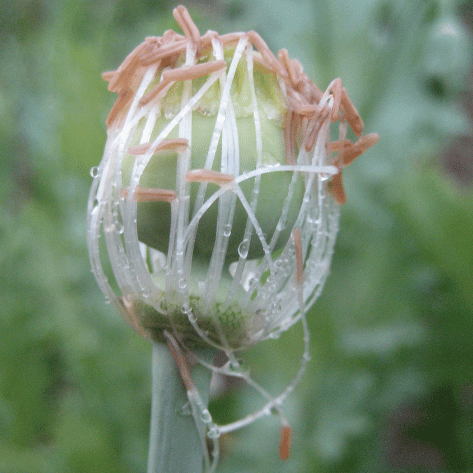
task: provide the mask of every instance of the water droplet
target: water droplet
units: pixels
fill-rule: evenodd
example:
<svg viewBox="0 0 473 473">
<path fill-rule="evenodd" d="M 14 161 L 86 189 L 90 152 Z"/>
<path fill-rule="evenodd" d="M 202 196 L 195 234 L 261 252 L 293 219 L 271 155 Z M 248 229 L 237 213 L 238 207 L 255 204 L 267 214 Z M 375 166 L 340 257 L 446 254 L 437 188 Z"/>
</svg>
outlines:
<svg viewBox="0 0 473 473">
<path fill-rule="evenodd" d="M 179 289 L 184 289 L 187 287 L 186 280 L 184 278 L 180 278 L 182 279 L 179 279 L 178 284 Z"/>
<path fill-rule="evenodd" d="M 198 322 L 197 321 L 197 316 L 193 313 L 191 312 L 187 314 L 188 316 L 189 321 L 192 323 Z"/>
<path fill-rule="evenodd" d="M 124 228 L 123 224 L 119 222 L 119 223 L 116 224 L 116 229 L 119 234 L 123 234 L 124 230 Z"/>
<path fill-rule="evenodd" d="M 174 107 L 168 107 L 166 108 L 164 113 L 165 119 L 170 120 L 175 117 L 175 112 L 173 108 Z"/>
<path fill-rule="evenodd" d="M 192 412 L 189 401 L 188 403 L 187 401 L 182 407 L 182 408 L 177 411 L 177 414 L 181 416 L 189 416 L 193 413 Z"/>
<path fill-rule="evenodd" d="M 282 231 L 286 226 L 286 222 L 284 221 L 280 221 L 279 223 L 278 221 L 277 227 L 276 227 L 278 231 Z"/>
<path fill-rule="evenodd" d="M 207 409 L 204 409 L 201 414 L 201 419 L 204 423 L 208 423 L 211 422 L 212 419 L 210 413 Z"/>
<path fill-rule="evenodd" d="M 245 259 L 247 257 L 249 249 L 249 243 L 247 239 L 244 239 L 240 244 L 238 247 L 238 252 L 240 257 Z"/>
<path fill-rule="evenodd" d="M 327 181 L 329 178 L 330 180 L 331 174 L 324 173 L 320 173 L 319 175 L 319 179 L 322 181 Z"/>
<path fill-rule="evenodd" d="M 212 439 L 218 439 L 220 436 L 220 431 L 217 426 L 213 426 L 208 430 L 207 435 L 208 437 Z"/>
<path fill-rule="evenodd" d="M 90 174 L 92 178 L 96 178 L 98 176 L 99 172 L 99 168 L 96 166 L 95 166 L 90 169 Z"/>
<path fill-rule="evenodd" d="M 181 306 L 181 312 L 184 314 L 189 314 L 191 311 L 192 310 L 190 304 L 187 302 Z"/>
<path fill-rule="evenodd" d="M 254 276 L 250 276 L 247 281 L 248 287 L 250 288 L 258 283 L 258 281 Z"/>
<path fill-rule="evenodd" d="M 223 234 L 225 237 L 229 237 L 231 233 L 232 229 L 232 228 L 231 224 L 226 224 L 224 228 Z"/>
</svg>

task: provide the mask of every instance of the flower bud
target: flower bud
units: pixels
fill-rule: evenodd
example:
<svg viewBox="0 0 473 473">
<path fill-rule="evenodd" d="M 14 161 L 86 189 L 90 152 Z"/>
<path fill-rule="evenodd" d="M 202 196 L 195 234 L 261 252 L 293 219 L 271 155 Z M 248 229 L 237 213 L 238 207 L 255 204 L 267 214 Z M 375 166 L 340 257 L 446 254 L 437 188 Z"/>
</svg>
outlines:
<svg viewBox="0 0 473 473">
<path fill-rule="evenodd" d="M 133 51 L 116 71 L 103 74 L 111 90 L 119 96 L 107 119 L 108 137 L 102 163 L 94 170 L 88 210 L 88 244 L 93 271 L 103 292 L 138 331 L 162 341 L 164 330 L 172 331 L 183 344 L 223 348 L 228 352 L 280 334 L 304 316 L 304 312 L 317 298 L 327 277 L 338 226 L 338 204 L 345 202 L 340 170 L 378 140 L 375 134 L 363 135 L 363 122 L 338 78 L 323 93 L 307 77 L 298 61 L 289 58 L 286 50 L 281 50 L 276 58 L 256 32 L 219 35 L 212 30 L 201 36 L 184 7 L 178 7 L 174 14 L 185 36 L 167 30 L 162 37 L 149 37 Z M 348 125 L 359 138 L 354 144 L 346 138 Z"/>
</svg>

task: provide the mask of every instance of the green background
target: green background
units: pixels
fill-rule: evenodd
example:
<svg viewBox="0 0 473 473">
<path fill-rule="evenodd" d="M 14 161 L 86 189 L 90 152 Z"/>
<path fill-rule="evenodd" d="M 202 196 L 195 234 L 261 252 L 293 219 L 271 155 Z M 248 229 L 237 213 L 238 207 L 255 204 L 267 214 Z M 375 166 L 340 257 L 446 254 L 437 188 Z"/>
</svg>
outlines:
<svg viewBox="0 0 473 473">
<path fill-rule="evenodd" d="M 285 405 L 294 431 L 291 455 L 283 464 L 278 457 L 279 427 L 277 418 L 267 418 L 224 439 L 220 472 L 473 472 L 473 155 L 472 6 L 458 1 L 382 0 L 245 0 L 220 2 L 211 0 L 187 5 L 201 32 L 211 28 L 221 33 L 256 29 L 275 52 L 284 46 L 304 64 L 306 73 L 322 88 L 339 75 L 366 123 L 365 132 L 379 132 L 380 142 L 343 172 L 348 201 L 343 210 L 332 270 L 323 294 L 309 314 L 312 360 L 304 378 Z M 146 37 L 177 27 L 171 14 L 174 4 L 147 0 L 6 0 L 0 7 L 0 473 L 145 472 L 149 426 L 151 346 L 137 335 L 106 305 L 91 273 L 85 242 L 85 213 L 91 167 L 100 162 L 106 135 L 104 120 L 115 98 L 100 78 L 101 71 L 115 69 L 130 50 Z M 255 378 L 277 394 L 298 367 L 302 348 L 301 328 L 297 326 L 276 342 L 261 343 L 247 358 Z M 218 421 L 236 419 L 260 405 L 261 400 L 249 389 L 236 385 L 210 403 Z"/>
</svg>

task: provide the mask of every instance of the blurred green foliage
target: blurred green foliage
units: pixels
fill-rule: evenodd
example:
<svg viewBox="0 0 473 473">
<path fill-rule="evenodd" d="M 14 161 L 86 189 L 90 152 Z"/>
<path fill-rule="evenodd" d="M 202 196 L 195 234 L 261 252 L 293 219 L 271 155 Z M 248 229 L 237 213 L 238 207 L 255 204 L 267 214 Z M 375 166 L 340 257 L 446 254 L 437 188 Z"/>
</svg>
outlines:
<svg viewBox="0 0 473 473">
<path fill-rule="evenodd" d="M 323 295 L 308 316 L 312 334 L 312 361 L 303 381 L 286 403 L 294 434 L 291 456 L 284 464 L 278 459 L 278 421 L 268 418 L 225 439 L 220 472 L 308 472 L 473 471 L 473 196 L 471 179 L 472 148 L 458 146 L 452 156 L 444 152 L 448 143 L 473 134 L 471 124 L 460 99 L 471 106 L 473 90 L 467 86 L 472 63 L 471 6 L 452 0 L 360 0 L 349 2 L 338 0 L 232 0 L 190 4 L 189 8 L 202 32 L 209 28 L 223 32 L 256 29 L 275 51 L 285 46 L 321 88 L 339 75 L 365 120 L 367 132 L 379 132 L 380 142 L 344 172 L 348 202 L 344 207 L 332 272 Z M 20 0 L 0 3 L 0 267 L 2 276 L 0 286 L 0 473 L 132 472 L 145 471 L 150 401 L 150 346 L 129 329 L 106 304 L 90 272 L 85 241 L 85 211 L 90 167 L 99 163 L 105 140 L 104 120 L 114 99 L 100 79 L 101 71 L 117 67 L 127 53 L 147 35 L 158 35 L 175 26 L 169 2 L 125 1 Z M 297 327 L 275 342 L 266 342 L 247 355 L 256 378 L 277 393 L 296 370 L 303 344 Z M 235 387 L 210 405 L 219 420 L 243 416 L 262 401 L 249 389 Z"/>
</svg>

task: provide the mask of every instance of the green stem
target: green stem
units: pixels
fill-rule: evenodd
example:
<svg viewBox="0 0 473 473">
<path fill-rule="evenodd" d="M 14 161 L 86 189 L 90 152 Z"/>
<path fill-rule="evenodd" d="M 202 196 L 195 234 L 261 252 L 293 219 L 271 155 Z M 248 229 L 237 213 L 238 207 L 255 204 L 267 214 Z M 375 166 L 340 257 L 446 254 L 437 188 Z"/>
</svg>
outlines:
<svg viewBox="0 0 473 473">
<path fill-rule="evenodd" d="M 188 402 L 187 393 L 171 352 L 166 344 L 153 341 L 152 348 L 152 395 L 150 435 L 147 473 L 201 473 L 203 469 L 203 463 L 205 443 L 205 424 L 197 425 Z M 205 405 L 209 404 L 208 399 L 211 371 L 196 364 L 191 370 L 193 380 Z M 213 351 L 198 352 L 200 356 L 211 362 Z"/>
</svg>

